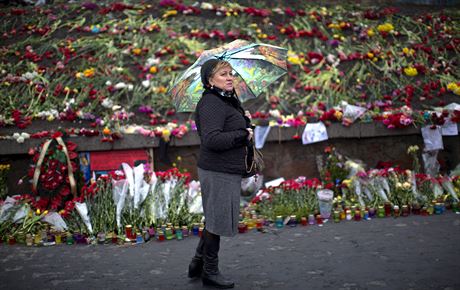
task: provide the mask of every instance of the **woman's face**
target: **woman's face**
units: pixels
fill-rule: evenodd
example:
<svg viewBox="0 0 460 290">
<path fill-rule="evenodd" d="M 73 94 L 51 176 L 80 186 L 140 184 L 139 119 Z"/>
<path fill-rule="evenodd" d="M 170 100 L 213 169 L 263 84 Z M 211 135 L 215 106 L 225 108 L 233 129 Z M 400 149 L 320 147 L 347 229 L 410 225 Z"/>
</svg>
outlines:
<svg viewBox="0 0 460 290">
<path fill-rule="evenodd" d="M 210 77 L 209 81 L 210 85 L 211 85 L 226 91 L 231 91 L 234 89 L 233 80 L 234 82 L 234 77 L 232 72 L 232 68 L 228 66 L 225 66 L 218 70 L 215 74 Z"/>
</svg>

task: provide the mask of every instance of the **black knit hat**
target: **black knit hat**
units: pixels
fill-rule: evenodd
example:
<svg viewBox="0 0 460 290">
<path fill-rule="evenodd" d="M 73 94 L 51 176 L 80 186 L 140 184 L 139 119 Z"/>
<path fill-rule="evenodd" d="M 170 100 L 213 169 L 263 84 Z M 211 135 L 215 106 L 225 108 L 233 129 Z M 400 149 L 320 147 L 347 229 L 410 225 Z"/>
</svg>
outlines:
<svg viewBox="0 0 460 290">
<path fill-rule="evenodd" d="M 209 79 L 213 70 L 219 62 L 221 60 L 217 59 L 208 59 L 201 67 L 201 72 L 200 70 L 201 76 L 201 80 L 203 84 L 204 88 L 205 86 L 206 88 L 209 83 Z"/>
</svg>

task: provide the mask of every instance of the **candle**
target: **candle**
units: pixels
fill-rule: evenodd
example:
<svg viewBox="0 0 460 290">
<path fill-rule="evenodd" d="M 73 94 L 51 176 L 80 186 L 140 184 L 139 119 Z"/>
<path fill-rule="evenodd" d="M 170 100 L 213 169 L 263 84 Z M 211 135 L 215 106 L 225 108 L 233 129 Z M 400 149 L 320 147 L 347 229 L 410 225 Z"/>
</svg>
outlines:
<svg viewBox="0 0 460 290">
<path fill-rule="evenodd" d="M 366 220 L 370 220 L 371 219 L 368 211 L 366 209 L 364 212 L 364 219 Z"/>
<path fill-rule="evenodd" d="M 27 246 L 31 246 L 33 245 L 33 241 L 34 241 L 32 236 L 29 232 L 27 235 L 26 233 L 26 244 Z"/>
<path fill-rule="evenodd" d="M 378 217 L 381 218 L 385 217 L 385 211 L 384 206 L 379 205 L 378 208 Z"/>
<path fill-rule="evenodd" d="M 247 229 L 247 227 L 245 223 L 246 222 L 239 222 L 238 227 L 238 232 L 241 233 L 245 233 Z"/>
<path fill-rule="evenodd" d="M 403 205 L 402 208 L 402 216 L 405 217 L 409 216 L 409 209 L 408 205 Z"/>
<path fill-rule="evenodd" d="M 355 221 L 361 221 L 361 214 L 360 210 L 356 209 L 355 212 L 354 217 Z"/>
<path fill-rule="evenodd" d="M 336 209 L 333 213 L 333 218 L 335 223 L 341 222 L 340 221 L 340 212 L 337 210 Z"/>
<path fill-rule="evenodd" d="M 200 225 L 198 232 L 198 236 L 201 238 L 203 233 L 204 227 L 201 227 Z"/>
<path fill-rule="evenodd" d="M 346 218 L 346 214 L 345 210 L 342 209 L 340 212 L 340 220 L 345 220 Z"/>
<path fill-rule="evenodd" d="M 199 232 L 199 228 L 198 224 L 193 224 L 192 228 L 192 232 L 194 236 L 198 236 Z"/>
<path fill-rule="evenodd" d="M 111 240 L 111 242 L 115 244 L 116 242 L 117 244 L 118 240 L 117 234 L 115 231 L 112 235 Z"/>
<path fill-rule="evenodd" d="M 56 245 L 57 244 L 61 244 L 62 242 L 61 235 L 60 233 L 56 233 L 55 238 Z"/>
<path fill-rule="evenodd" d="M 309 225 L 314 225 L 315 223 L 315 219 L 313 214 L 310 214 L 308 217 L 308 221 Z"/>
<path fill-rule="evenodd" d="M 176 239 L 178 240 L 182 240 L 183 238 L 183 234 L 181 230 L 177 225 L 175 228 Z"/>
<path fill-rule="evenodd" d="M 157 237 L 159 242 L 161 242 L 165 240 L 165 236 L 163 230 L 157 230 Z"/>
<path fill-rule="evenodd" d="M 173 239 L 173 235 L 172 230 L 170 227 L 167 227 L 165 231 L 166 240 L 170 240 Z"/>
<path fill-rule="evenodd" d="M 322 226 L 323 222 L 323 219 L 321 215 L 319 213 L 316 217 L 316 223 L 320 226 Z"/>
<path fill-rule="evenodd" d="M 187 226 L 182 226 L 182 235 L 184 238 L 189 236 L 189 231 Z"/>
<path fill-rule="evenodd" d="M 283 228 L 284 225 L 282 216 L 277 216 L 275 222 L 276 227 L 279 228 Z"/>
<path fill-rule="evenodd" d="M 391 203 L 389 202 L 385 202 L 384 207 L 385 212 L 385 216 L 387 217 L 391 216 L 391 208 L 392 210 Z"/>
<path fill-rule="evenodd" d="M 374 207 L 370 207 L 368 211 L 369 217 L 370 218 L 374 217 L 376 214 L 376 209 Z"/>
<path fill-rule="evenodd" d="M 125 232 L 126 238 L 131 239 L 133 239 L 133 233 L 132 229 L 133 230 L 131 225 L 126 225 L 125 228 Z"/>
<path fill-rule="evenodd" d="M 393 212 L 393 214 L 395 218 L 399 216 L 400 214 L 399 206 L 398 205 L 394 205 Z"/>
<path fill-rule="evenodd" d="M 306 217 L 301 217 L 301 222 L 302 226 L 307 226 L 308 225 L 308 221 Z"/>
<path fill-rule="evenodd" d="M 346 210 L 346 220 L 348 221 L 352 220 L 352 217 L 351 210 Z"/>
<path fill-rule="evenodd" d="M 443 210 L 442 212 L 442 204 L 440 203 L 435 203 L 434 208 L 434 212 L 437 216 L 438 215 L 442 214 Z"/>
<path fill-rule="evenodd" d="M 291 227 L 296 227 L 297 223 L 297 220 L 295 215 L 291 215 L 290 218 L 289 223 Z"/>
<path fill-rule="evenodd" d="M 144 243 L 144 240 L 142 234 L 139 232 L 137 232 L 136 235 L 136 242 L 137 244 Z"/>
<path fill-rule="evenodd" d="M 263 228 L 263 220 L 259 218 L 260 219 L 257 219 L 256 225 L 256 229 L 259 230 Z"/>
<path fill-rule="evenodd" d="M 69 233 L 67 233 L 66 238 L 66 243 L 67 245 L 71 245 L 75 243 L 74 242 L 73 235 L 72 235 Z"/>
</svg>

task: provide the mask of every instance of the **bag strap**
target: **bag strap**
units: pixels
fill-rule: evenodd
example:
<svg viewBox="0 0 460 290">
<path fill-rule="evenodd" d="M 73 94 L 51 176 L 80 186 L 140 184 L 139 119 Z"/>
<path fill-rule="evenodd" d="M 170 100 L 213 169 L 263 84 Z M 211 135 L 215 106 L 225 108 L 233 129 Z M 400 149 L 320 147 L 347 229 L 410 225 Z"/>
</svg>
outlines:
<svg viewBox="0 0 460 290">
<path fill-rule="evenodd" d="M 249 154 L 248 150 L 248 146 L 245 146 L 246 152 L 246 156 L 244 157 L 245 161 L 244 164 L 245 162 L 246 168 L 246 173 L 250 173 L 254 168 L 254 164 L 255 162 L 253 157 L 252 159 L 251 165 L 248 170 L 248 152 Z M 252 146 L 253 151 L 254 150 L 254 146 Z"/>
</svg>

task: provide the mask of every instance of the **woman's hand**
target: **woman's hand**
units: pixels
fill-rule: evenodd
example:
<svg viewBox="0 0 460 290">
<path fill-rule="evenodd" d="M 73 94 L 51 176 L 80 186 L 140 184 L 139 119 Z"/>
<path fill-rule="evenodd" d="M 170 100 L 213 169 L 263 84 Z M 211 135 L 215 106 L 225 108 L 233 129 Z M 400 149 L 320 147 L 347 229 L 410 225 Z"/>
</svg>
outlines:
<svg viewBox="0 0 460 290">
<path fill-rule="evenodd" d="M 245 116 L 251 120 L 252 118 L 251 113 L 247 110 L 245 110 Z"/>
<path fill-rule="evenodd" d="M 253 138 L 253 129 L 251 128 L 246 128 L 246 130 L 247 130 L 249 134 L 248 133 L 247 139 L 250 140 Z"/>
</svg>

